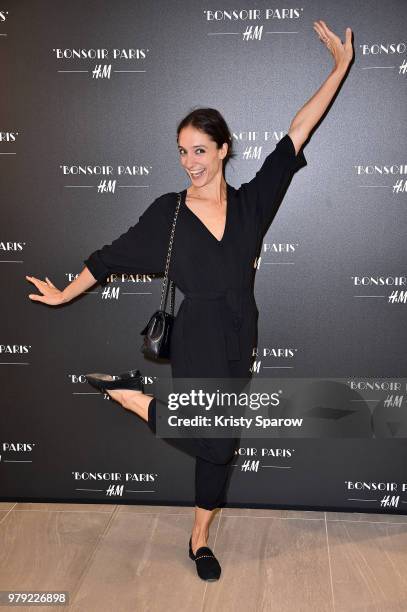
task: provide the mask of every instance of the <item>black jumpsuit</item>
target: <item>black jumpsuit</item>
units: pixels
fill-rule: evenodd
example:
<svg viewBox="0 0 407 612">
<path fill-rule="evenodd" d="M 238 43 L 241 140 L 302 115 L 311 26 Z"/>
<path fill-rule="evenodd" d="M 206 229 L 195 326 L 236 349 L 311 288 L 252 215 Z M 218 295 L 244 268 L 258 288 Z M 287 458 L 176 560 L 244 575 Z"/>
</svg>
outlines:
<svg viewBox="0 0 407 612">
<path fill-rule="evenodd" d="M 253 179 L 236 189 L 227 183 L 227 210 L 225 230 L 222 238 L 219 242 L 186 204 L 186 188 L 182 191 L 181 204 L 176 224 L 169 271 L 169 276 L 184 295 L 176 316 L 171 339 L 171 369 L 173 377 L 185 378 L 194 377 L 242 378 L 250 377 L 253 358 L 253 349 L 257 344 L 257 329 L 258 311 L 253 292 L 255 270 L 254 263 L 261 247 L 263 236 L 275 215 L 289 181 L 296 170 L 308 164 L 301 149 L 296 157 L 293 142 L 286 133 L 265 159 Z M 177 201 L 177 192 L 168 192 L 155 199 L 139 218 L 138 222 L 111 243 L 92 253 L 84 262 L 92 274 L 101 284 L 105 284 L 107 277 L 113 272 L 164 274 L 170 233 Z M 196 457 L 195 482 L 195 502 L 197 506 L 211 510 L 224 503 L 227 480 L 237 441 L 233 439 L 190 439 L 176 438 L 172 442 Z M 149 427 L 155 431 L 156 398 L 149 405 Z"/>
</svg>

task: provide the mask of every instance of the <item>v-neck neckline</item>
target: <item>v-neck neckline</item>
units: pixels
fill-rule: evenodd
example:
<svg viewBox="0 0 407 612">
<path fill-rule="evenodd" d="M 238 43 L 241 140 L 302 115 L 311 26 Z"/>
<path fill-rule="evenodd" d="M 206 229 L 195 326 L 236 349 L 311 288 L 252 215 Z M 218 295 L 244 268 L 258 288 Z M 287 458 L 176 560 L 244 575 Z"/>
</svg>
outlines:
<svg viewBox="0 0 407 612">
<path fill-rule="evenodd" d="M 218 245 L 222 245 L 224 241 L 228 228 L 229 223 L 230 212 L 229 208 L 231 203 L 230 191 L 230 187 L 228 183 L 226 183 L 226 216 L 224 229 L 223 234 L 221 239 L 219 241 L 216 237 L 208 228 L 203 222 L 189 207 L 186 203 L 187 187 L 183 192 L 183 200 L 182 202 L 184 206 L 198 222 L 202 226 L 206 232 Z"/>
</svg>

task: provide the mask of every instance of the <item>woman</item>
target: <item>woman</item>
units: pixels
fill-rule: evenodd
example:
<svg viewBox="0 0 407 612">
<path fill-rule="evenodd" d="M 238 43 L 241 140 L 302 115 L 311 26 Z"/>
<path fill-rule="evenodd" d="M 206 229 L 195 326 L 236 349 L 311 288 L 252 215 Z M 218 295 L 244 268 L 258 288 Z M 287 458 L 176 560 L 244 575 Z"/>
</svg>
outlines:
<svg viewBox="0 0 407 612">
<path fill-rule="evenodd" d="M 169 270 L 169 276 L 185 295 L 178 311 L 171 339 L 171 367 L 173 377 L 186 378 L 191 377 L 248 378 L 252 362 L 252 350 L 257 342 L 257 322 L 258 312 L 252 289 L 255 271 L 254 263 L 264 235 L 274 216 L 293 173 L 307 163 L 301 148 L 329 105 L 352 61 L 353 51 L 350 28 L 346 29 L 344 45 L 323 20 L 314 22 L 314 28 L 333 56 L 335 66 L 320 88 L 295 116 L 287 133 L 266 158 L 253 179 L 236 189 L 229 185 L 224 178 L 225 164 L 232 154 L 232 137 L 223 118 L 215 109 L 198 109 L 190 113 L 177 127 L 177 140 L 181 163 L 191 181 L 191 186 L 182 191 Z M 85 261 L 85 267 L 77 278 L 62 291 L 58 290 L 46 276 L 45 282 L 33 277 L 26 277 L 42 293 L 29 295 L 30 299 L 53 305 L 66 303 L 88 289 L 96 282 L 104 283 L 111 272 L 150 273 L 164 273 L 169 236 L 177 200 L 175 192 L 169 192 L 157 198 L 140 217 L 138 222 L 114 241 L 91 254 Z M 196 479 L 195 520 L 189 544 L 189 555 L 196 563 L 198 575 L 205 580 L 218 580 L 221 571 L 220 564 L 207 544 L 210 523 L 215 509 L 225 502 L 226 485 L 236 445 L 236 439 L 179 439 L 174 443 L 196 457 Z M 133 370 L 114 378 L 108 374 L 87 375 L 88 381 L 109 393 L 111 397 L 146 421 L 152 431 L 156 432 L 156 411 L 158 399 L 144 393 L 140 371 Z"/>
</svg>

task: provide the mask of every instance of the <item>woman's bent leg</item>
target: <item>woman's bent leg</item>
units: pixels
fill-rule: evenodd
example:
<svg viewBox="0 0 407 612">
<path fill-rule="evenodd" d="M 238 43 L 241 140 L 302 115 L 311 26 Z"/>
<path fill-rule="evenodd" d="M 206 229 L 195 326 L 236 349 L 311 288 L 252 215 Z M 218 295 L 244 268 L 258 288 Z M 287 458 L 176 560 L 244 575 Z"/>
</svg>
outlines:
<svg viewBox="0 0 407 612">
<path fill-rule="evenodd" d="M 238 441 L 235 437 L 226 439 L 214 438 L 210 439 L 181 437 L 179 438 L 163 438 L 178 448 L 196 457 L 195 472 L 195 519 L 191 536 L 191 543 L 194 554 L 200 546 L 206 546 L 209 534 L 209 528 L 216 508 L 224 504 L 226 499 L 226 492 L 235 451 Z M 124 407 L 133 411 L 146 421 L 149 428 L 156 435 L 157 417 L 161 418 L 156 409 L 156 403 L 160 402 L 166 407 L 165 403 L 154 397 L 139 393 L 135 394 L 129 393 L 127 398 L 125 393 L 120 396 L 120 391 L 112 392 L 112 397 L 121 403 Z"/>
<path fill-rule="evenodd" d="M 234 453 L 236 442 L 236 438 L 203 438 L 182 436 L 175 438 L 164 437 L 167 442 L 196 457 L 200 457 L 206 461 L 216 464 L 225 464 L 229 463 Z M 157 410 L 157 402 L 166 407 L 166 403 L 154 397 L 148 407 L 148 425 L 152 432 L 156 435 L 157 421 L 161 416 Z"/>
<path fill-rule="evenodd" d="M 113 390 L 106 390 L 110 397 L 119 403 L 125 408 L 135 413 L 145 421 L 148 421 L 148 407 L 154 397 L 138 391 L 126 389 L 115 389 Z"/>
</svg>

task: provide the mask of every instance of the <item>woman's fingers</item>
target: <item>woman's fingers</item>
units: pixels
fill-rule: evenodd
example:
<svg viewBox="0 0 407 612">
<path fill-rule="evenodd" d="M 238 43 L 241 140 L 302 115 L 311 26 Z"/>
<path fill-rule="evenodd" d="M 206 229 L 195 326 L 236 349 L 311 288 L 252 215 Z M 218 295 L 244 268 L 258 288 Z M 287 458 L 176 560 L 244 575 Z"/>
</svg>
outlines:
<svg viewBox="0 0 407 612">
<path fill-rule="evenodd" d="M 336 66 L 346 63 L 349 63 L 352 59 L 353 55 L 352 36 L 352 30 L 348 26 L 345 31 L 345 43 L 343 44 L 339 36 L 336 35 L 327 25 L 323 20 L 318 20 L 313 23 L 313 27 L 320 39 L 326 46 L 335 60 Z"/>
<path fill-rule="evenodd" d="M 30 276 L 26 276 L 26 279 L 33 283 L 37 288 L 42 295 L 38 294 L 29 294 L 28 296 L 31 300 L 36 301 L 42 302 L 48 305 L 58 305 L 64 303 L 63 296 L 63 292 L 53 285 L 47 276 L 45 281 Z"/>
<path fill-rule="evenodd" d="M 35 281 L 40 279 L 37 279 L 34 277 L 26 275 L 26 279 L 35 284 Z"/>
<path fill-rule="evenodd" d="M 37 294 L 29 294 L 29 298 L 34 301 L 43 301 L 42 296 L 41 296 Z"/>
<path fill-rule="evenodd" d="M 326 44 L 325 45 L 331 53 L 333 56 L 333 50 L 332 48 L 335 44 L 332 38 L 328 37 L 327 35 L 320 25 L 319 25 L 315 22 L 314 26 L 313 26 L 318 35 L 321 42 L 321 43 Z"/>
<path fill-rule="evenodd" d="M 322 26 L 320 21 L 316 21 L 313 25 L 314 28 L 317 32 L 321 39 L 326 39 L 327 37 L 327 35 L 325 31 Z"/>
<path fill-rule="evenodd" d="M 48 286 L 46 282 L 42 281 L 41 280 L 34 277 L 25 277 L 31 282 L 40 290 L 42 291 L 42 288 L 46 288 Z"/>
<path fill-rule="evenodd" d="M 51 281 L 50 281 L 48 277 L 45 277 L 47 282 L 51 287 L 55 288 L 55 287 Z"/>
<path fill-rule="evenodd" d="M 316 22 L 314 22 L 313 27 L 314 31 L 315 30 L 319 37 L 321 41 L 322 42 L 324 41 L 322 40 L 324 35 L 323 31 L 320 25 Z"/>
<path fill-rule="evenodd" d="M 26 276 L 27 279 L 38 287 L 40 285 L 46 286 L 50 286 L 54 287 L 54 286 L 48 278 L 49 277 L 45 277 L 45 279 L 47 280 L 43 281 L 34 277 Z"/>
<path fill-rule="evenodd" d="M 341 43 L 340 38 L 333 32 L 332 32 L 322 20 L 314 22 L 314 28 L 317 32 L 322 42 L 327 43 L 332 43 L 334 42 Z"/>
<path fill-rule="evenodd" d="M 332 40 L 340 44 L 342 44 L 341 38 L 332 31 L 323 20 L 319 20 L 314 23 L 314 28 L 317 32 L 324 42 L 324 39 Z M 345 30 L 345 45 L 351 46 L 351 42 L 352 30 L 348 26 Z"/>
<path fill-rule="evenodd" d="M 322 20 L 319 20 L 320 23 L 323 31 L 326 37 L 328 38 L 332 38 L 338 41 L 339 42 L 341 42 L 339 37 L 332 31 L 328 28 L 327 24 Z"/>
<path fill-rule="evenodd" d="M 352 48 L 352 31 L 350 27 L 347 27 L 345 31 L 345 47 L 349 52 Z"/>
</svg>

